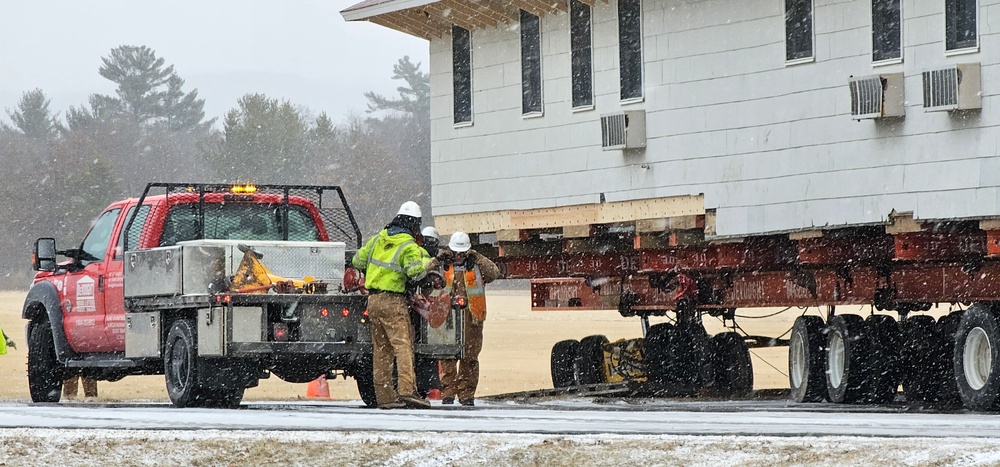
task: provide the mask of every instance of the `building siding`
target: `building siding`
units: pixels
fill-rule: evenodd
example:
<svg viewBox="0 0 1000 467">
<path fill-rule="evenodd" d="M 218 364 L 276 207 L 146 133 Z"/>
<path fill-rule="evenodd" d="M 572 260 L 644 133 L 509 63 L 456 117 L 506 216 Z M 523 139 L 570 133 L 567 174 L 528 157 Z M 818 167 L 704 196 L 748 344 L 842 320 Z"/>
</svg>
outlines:
<svg viewBox="0 0 1000 467">
<path fill-rule="evenodd" d="M 621 104 L 619 97 L 616 1 L 598 2 L 593 12 L 594 109 L 581 111 L 571 110 L 568 14 L 542 16 L 543 117 L 525 118 L 521 115 L 519 39 L 517 24 L 473 31 L 473 125 L 456 128 L 452 123 L 452 91 L 450 36 L 430 41 L 433 208 L 440 215 L 562 206 L 669 196 L 704 194 L 705 209 L 716 209 L 716 232 L 723 237 L 885 222 L 891 212 L 913 212 L 918 219 L 984 218 L 1000 216 L 1000 160 L 997 147 L 999 115 L 996 83 L 1000 77 L 1000 42 L 990 23 L 1000 24 L 1000 0 L 980 0 L 979 52 L 956 55 L 945 54 L 943 2 L 903 0 L 903 63 L 872 65 L 869 1 L 814 0 L 814 62 L 785 65 L 783 0 L 643 1 L 644 99 L 639 103 Z M 921 71 L 967 61 L 981 63 L 983 107 L 980 112 L 923 112 Z M 904 72 L 906 119 L 853 121 L 850 117 L 849 76 Z M 646 111 L 647 149 L 638 153 L 601 150 L 600 115 L 632 109 Z"/>
</svg>

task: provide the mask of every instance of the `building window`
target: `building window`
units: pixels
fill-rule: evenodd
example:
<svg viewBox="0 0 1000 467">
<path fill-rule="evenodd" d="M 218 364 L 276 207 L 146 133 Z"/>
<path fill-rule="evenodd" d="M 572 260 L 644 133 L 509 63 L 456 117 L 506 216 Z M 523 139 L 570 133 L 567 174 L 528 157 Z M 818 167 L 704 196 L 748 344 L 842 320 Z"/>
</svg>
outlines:
<svg viewBox="0 0 1000 467">
<path fill-rule="evenodd" d="M 813 57 L 813 0 L 785 0 L 786 57 L 786 61 L 794 61 Z"/>
<path fill-rule="evenodd" d="M 455 124 L 472 123 L 472 97 L 471 32 L 458 26 L 452 26 L 453 62 L 453 87 L 454 101 L 453 105 L 454 119 Z"/>
<path fill-rule="evenodd" d="M 593 106 L 593 99 L 592 44 L 592 11 L 590 6 L 578 0 L 570 0 L 570 24 L 572 91 L 572 104 L 574 108 Z"/>
<path fill-rule="evenodd" d="M 640 0 L 618 0 L 618 25 L 619 29 L 621 100 L 637 99 L 642 97 L 642 59 L 641 5 Z"/>
<path fill-rule="evenodd" d="M 888 60 L 901 59 L 901 9 L 900 0 L 872 0 L 872 39 L 873 61 L 878 62 Z"/>
<path fill-rule="evenodd" d="M 522 79 L 522 114 L 536 114 L 542 111 L 542 94 L 540 21 L 539 17 L 521 9 L 520 14 L 521 67 Z"/>
<path fill-rule="evenodd" d="M 945 20 L 946 24 L 946 50 L 955 50 L 978 47 L 977 15 L 977 0 L 946 0 Z"/>
</svg>

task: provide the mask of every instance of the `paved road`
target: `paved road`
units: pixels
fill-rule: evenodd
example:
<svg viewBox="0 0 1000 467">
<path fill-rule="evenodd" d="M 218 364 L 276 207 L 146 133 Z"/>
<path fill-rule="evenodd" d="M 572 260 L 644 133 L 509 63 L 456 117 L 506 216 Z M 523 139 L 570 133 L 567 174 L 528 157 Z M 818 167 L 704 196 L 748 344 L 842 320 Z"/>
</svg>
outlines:
<svg viewBox="0 0 1000 467">
<path fill-rule="evenodd" d="M 166 404 L 0 404 L 0 427 L 108 429 L 269 430 L 387 431 L 451 431 L 473 433 L 520 433 L 565 434 L 609 433 L 626 434 L 724 434 L 790 436 L 811 435 L 910 436 L 943 437 L 1000 437 L 1000 415 L 919 411 L 898 407 L 890 409 L 853 408 L 847 410 L 828 404 L 800 405 L 779 401 L 719 402 L 668 402 L 596 404 L 585 400 L 533 404 L 495 403 L 484 402 L 473 408 L 435 406 L 432 410 L 382 410 L 362 408 L 358 402 L 300 403 L 247 403 L 237 410 L 211 409 L 178 409 Z"/>
</svg>

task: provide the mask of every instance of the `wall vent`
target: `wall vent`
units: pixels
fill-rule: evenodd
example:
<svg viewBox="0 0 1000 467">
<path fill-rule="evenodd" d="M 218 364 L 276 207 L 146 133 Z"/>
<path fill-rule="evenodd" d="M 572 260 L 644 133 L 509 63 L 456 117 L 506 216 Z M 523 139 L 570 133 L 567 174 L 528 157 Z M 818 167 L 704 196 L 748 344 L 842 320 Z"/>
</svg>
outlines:
<svg viewBox="0 0 1000 467">
<path fill-rule="evenodd" d="M 944 68 L 924 71 L 922 75 L 923 87 L 923 106 L 926 111 L 943 111 L 977 109 L 982 108 L 980 68 L 980 63 L 970 63 L 949 66 Z"/>
<path fill-rule="evenodd" d="M 602 150 L 615 150 L 645 148 L 646 144 L 645 119 L 645 112 L 641 110 L 625 111 L 601 116 Z"/>
<path fill-rule="evenodd" d="M 858 120 L 891 117 L 905 117 L 904 77 L 903 73 L 886 74 L 855 77 L 849 78 L 849 86 L 851 98 L 851 117 Z"/>
</svg>

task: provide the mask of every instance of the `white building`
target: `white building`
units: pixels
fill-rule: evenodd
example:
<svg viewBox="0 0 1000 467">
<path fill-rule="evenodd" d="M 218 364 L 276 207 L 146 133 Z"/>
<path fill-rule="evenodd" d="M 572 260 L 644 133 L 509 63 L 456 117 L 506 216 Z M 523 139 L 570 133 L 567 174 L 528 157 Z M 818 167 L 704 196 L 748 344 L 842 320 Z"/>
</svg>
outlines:
<svg viewBox="0 0 1000 467">
<path fill-rule="evenodd" d="M 706 214 L 720 238 L 888 222 L 891 213 L 911 212 L 917 220 L 1000 217 L 1000 159 L 998 153 L 1000 38 L 991 25 L 1000 25 L 1000 0 L 562 0 L 368 0 L 342 12 L 347 20 L 367 20 L 430 40 L 433 204 L 440 229 L 488 232 Z"/>
</svg>

